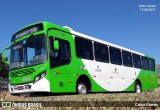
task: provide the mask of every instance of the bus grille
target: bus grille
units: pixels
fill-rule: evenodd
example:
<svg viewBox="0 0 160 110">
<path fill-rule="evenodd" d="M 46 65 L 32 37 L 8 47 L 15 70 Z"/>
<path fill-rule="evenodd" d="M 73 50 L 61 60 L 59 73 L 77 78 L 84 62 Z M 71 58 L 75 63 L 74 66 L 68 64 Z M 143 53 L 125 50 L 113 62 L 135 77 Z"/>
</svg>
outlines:
<svg viewBox="0 0 160 110">
<path fill-rule="evenodd" d="M 14 78 L 19 77 L 26 76 L 31 74 L 36 71 L 32 68 L 27 68 L 29 69 L 17 70 L 16 70 L 12 72 L 10 72 L 10 77 Z"/>
</svg>

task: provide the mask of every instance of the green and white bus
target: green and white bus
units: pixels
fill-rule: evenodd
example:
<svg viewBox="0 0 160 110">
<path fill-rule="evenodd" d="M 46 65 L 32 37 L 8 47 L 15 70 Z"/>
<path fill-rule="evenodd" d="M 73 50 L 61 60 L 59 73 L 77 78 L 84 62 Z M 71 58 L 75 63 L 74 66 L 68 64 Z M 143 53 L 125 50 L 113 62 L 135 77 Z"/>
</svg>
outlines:
<svg viewBox="0 0 160 110">
<path fill-rule="evenodd" d="M 76 92 L 80 94 L 85 94 L 89 92 L 109 92 L 132 91 L 139 92 L 153 89 L 158 87 L 158 75 L 155 69 L 155 59 L 146 55 L 123 47 L 107 42 L 103 41 L 81 33 L 75 31 L 67 26 L 63 27 L 47 22 L 39 22 L 28 26 L 21 29 L 12 36 L 10 48 L 9 81 L 9 90 L 11 94 L 17 94 L 39 92 L 66 93 Z M 3 51 L 3 56 L 5 56 L 4 53 Z"/>
</svg>

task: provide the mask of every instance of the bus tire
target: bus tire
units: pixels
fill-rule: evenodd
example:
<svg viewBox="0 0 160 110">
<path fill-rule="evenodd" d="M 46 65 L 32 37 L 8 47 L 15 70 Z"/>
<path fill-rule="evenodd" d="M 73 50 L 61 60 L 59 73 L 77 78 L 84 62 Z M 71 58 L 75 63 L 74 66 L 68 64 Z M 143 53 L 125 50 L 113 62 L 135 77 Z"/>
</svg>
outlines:
<svg viewBox="0 0 160 110">
<path fill-rule="evenodd" d="M 84 81 L 80 81 L 82 80 L 78 81 L 77 86 L 77 93 L 80 94 L 87 94 L 89 89 L 86 82 Z"/>
<path fill-rule="evenodd" d="M 141 93 L 142 92 L 142 88 L 140 82 L 136 81 L 135 84 L 135 92 L 137 93 Z"/>
</svg>

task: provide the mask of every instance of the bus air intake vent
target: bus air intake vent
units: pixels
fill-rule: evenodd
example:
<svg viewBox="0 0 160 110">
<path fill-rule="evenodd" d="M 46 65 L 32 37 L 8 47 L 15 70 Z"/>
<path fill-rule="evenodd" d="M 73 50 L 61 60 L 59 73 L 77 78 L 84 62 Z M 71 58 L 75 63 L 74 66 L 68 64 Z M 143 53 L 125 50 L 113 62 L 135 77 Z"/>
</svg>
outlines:
<svg viewBox="0 0 160 110">
<path fill-rule="evenodd" d="M 27 68 L 29 69 L 17 70 L 10 72 L 10 77 L 14 78 L 19 77 L 26 76 L 31 74 L 35 72 L 36 71 L 32 68 Z"/>
</svg>

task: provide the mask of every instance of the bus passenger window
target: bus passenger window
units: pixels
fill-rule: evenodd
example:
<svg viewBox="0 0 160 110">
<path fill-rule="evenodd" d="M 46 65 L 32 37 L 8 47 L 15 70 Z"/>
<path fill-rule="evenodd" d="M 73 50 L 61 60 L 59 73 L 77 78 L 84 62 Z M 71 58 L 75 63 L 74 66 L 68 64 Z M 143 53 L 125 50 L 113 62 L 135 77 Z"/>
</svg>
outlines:
<svg viewBox="0 0 160 110">
<path fill-rule="evenodd" d="M 94 45 L 94 49 L 95 59 L 96 61 L 108 63 L 109 61 L 108 48 L 107 46 L 100 44 L 95 42 Z"/>
<path fill-rule="evenodd" d="M 53 37 L 50 37 L 50 46 L 51 50 L 50 55 L 50 61 L 51 59 L 50 63 L 51 67 L 53 67 L 65 65 L 70 63 L 70 45 L 68 41 L 56 38 L 57 41 L 58 39 L 59 43 L 59 49 L 58 50 L 54 50 L 53 47 L 54 47 L 53 44 L 54 46 L 53 41 Z"/>
<path fill-rule="evenodd" d="M 110 55 L 110 59 L 112 64 L 122 65 L 121 52 L 119 49 L 112 47 L 109 48 Z"/>
<path fill-rule="evenodd" d="M 133 59 L 133 63 L 135 68 L 137 68 L 141 69 L 142 68 L 141 64 L 141 60 L 139 55 L 133 54 L 132 53 Z"/>
<path fill-rule="evenodd" d="M 93 53 L 92 42 L 89 40 L 83 38 L 77 37 L 75 37 L 75 41 L 76 55 L 78 58 L 88 59 L 89 60 L 93 60 Z"/>
<path fill-rule="evenodd" d="M 154 71 L 155 71 L 155 61 L 154 60 L 149 58 L 148 60 L 149 64 L 149 70 Z"/>
<path fill-rule="evenodd" d="M 148 70 L 149 69 L 148 60 L 146 57 L 141 57 L 142 61 L 142 67 L 144 70 Z"/>
<path fill-rule="evenodd" d="M 122 51 L 123 63 L 124 66 L 132 67 L 133 66 L 132 61 L 132 57 L 131 53 L 126 51 Z"/>
</svg>

